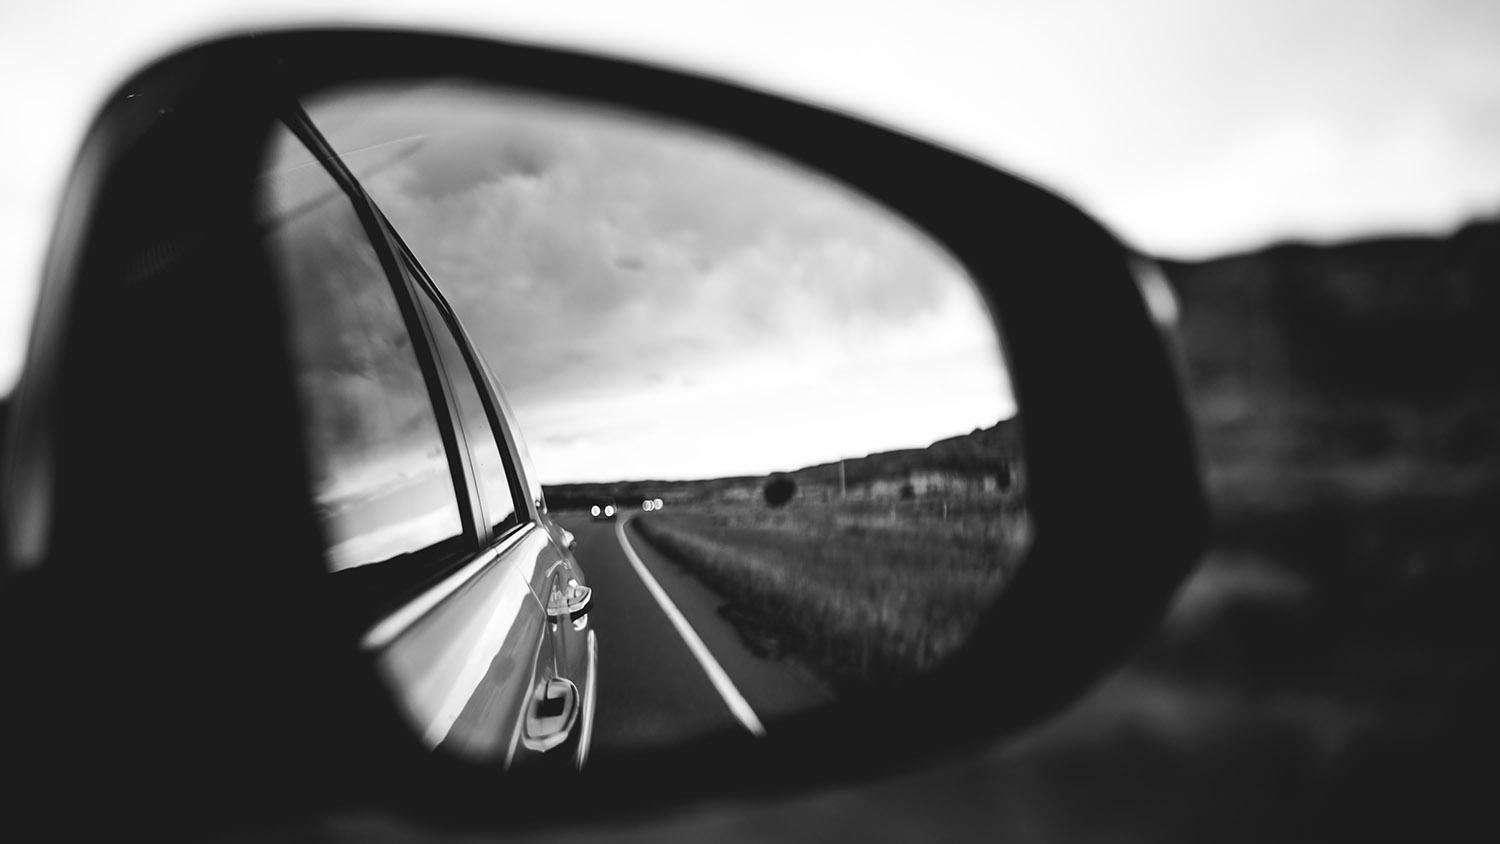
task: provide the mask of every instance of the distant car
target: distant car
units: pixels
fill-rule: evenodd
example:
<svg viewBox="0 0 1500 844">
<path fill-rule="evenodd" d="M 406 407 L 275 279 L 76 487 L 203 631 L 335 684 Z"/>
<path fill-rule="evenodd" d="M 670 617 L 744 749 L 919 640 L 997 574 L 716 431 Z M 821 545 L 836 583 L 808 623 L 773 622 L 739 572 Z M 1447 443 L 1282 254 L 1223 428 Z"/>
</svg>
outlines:
<svg viewBox="0 0 1500 844">
<path fill-rule="evenodd" d="M 618 513 L 618 506 L 615 498 L 606 498 L 591 505 L 590 510 L 591 516 L 596 520 L 614 520 Z"/>
</svg>

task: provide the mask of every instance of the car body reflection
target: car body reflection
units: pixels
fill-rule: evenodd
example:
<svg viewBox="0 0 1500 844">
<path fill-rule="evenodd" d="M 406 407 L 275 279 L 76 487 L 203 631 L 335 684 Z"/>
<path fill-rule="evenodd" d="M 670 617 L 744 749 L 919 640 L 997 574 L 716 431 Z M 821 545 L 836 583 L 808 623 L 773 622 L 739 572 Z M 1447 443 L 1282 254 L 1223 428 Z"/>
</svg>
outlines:
<svg viewBox="0 0 1500 844">
<path fill-rule="evenodd" d="M 307 118 L 290 118 L 270 141 L 262 211 L 268 249 L 285 299 L 290 353 L 300 391 L 312 495 L 325 539 L 325 560 L 340 609 L 357 625 L 359 646 L 374 660 L 399 706 L 425 745 L 479 761 L 518 765 L 558 759 L 581 768 L 588 757 L 596 699 L 597 635 L 587 624 L 593 597 L 563 529 L 552 520 L 503 392 L 432 280 L 380 214 L 339 159 L 313 155 L 324 140 Z"/>
</svg>

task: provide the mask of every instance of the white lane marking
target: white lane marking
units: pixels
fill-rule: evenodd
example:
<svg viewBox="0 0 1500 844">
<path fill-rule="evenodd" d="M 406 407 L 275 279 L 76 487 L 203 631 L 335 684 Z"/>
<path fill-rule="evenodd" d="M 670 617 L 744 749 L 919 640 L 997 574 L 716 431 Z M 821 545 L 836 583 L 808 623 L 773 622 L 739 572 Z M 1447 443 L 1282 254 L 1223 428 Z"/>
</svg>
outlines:
<svg viewBox="0 0 1500 844">
<path fill-rule="evenodd" d="M 752 709 L 698 635 L 653 576 L 630 544 L 625 533 L 625 526 L 635 514 L 631 514 L 617 522 L 617 534 L 620 545 L 646 587 L 689 648 L 730 710 L 751 733 L 757 736 L 765 736 L 765 729 Z"/>
</svg>

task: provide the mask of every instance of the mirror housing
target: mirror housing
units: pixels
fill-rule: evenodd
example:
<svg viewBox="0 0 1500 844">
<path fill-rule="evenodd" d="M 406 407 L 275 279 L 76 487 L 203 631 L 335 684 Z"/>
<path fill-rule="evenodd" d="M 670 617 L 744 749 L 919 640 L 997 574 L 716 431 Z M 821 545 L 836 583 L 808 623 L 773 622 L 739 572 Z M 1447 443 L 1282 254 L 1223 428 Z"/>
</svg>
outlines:
<svg viewBox="0 0 1500 844">
<path fill-rule="evenodd" d="M 190 48 L 143 70 L 111 96 L 84 141 L 52 242 L 5 465 L 5 578 L 0 583 L 0 720 L 4 765 L 25 784 L 13 797 L 25 821 L 55 823 L 62 805 L 86 794 L 100 823 L 210 829 L 245 823 L 276 824 L 317 812 L 385 809 L 448 825 L 538 823 L 583 805 L 602 816 L 717 796 L 767 794 L 876 775 L 1004 737 L 1062 710 L 1117 664 L 1155 623 L 1206 543 L 1208 519 L 1188 417 L 1170 353 L 1143 299 L 1128 249 L 1083 211 L 1038 186 L 932 144 L 850 117 L 724 82 L 608 58 L 455 36 L 377 31 L 287 31 L 232 37 Z M 1014 393 L 1026 416 L 1024 440 L 1036 539 L 1026 564 L 958 656 L 915 686 L 792 717 L 765 736 L 720 734 L 673 749 L 593 758 L 584 773 L 507 773 L 432 754 L 413 741 L 370 667 L 329 617 L 316 528 L 306 506 L 306 465 L 276 300 L 253 220 L 260 147 L 274 118 L 300 97 L 346 82 L 388 78 L 458 77 L 615 104 L 702 125 L 752 142 L 846 183 L 908 218 L 957 258 L 975 281 L 1007 341 Z M 957 729 L 937 735 L 920 728 L 937 693 Z M 142 779 L 134 761 L 149 754 L 165 779 Z"/>
<path fill-rule="evenodd" d="M 571 579 L 555 591 L 547 610 L 548 619 L 555 622 L 565 616 L 572 618 L 580 617 L 587 614 L 592 607 L 593 601 L 593 592 L 590 587 L 579 584 L 576 579 Z"/>
</svg>

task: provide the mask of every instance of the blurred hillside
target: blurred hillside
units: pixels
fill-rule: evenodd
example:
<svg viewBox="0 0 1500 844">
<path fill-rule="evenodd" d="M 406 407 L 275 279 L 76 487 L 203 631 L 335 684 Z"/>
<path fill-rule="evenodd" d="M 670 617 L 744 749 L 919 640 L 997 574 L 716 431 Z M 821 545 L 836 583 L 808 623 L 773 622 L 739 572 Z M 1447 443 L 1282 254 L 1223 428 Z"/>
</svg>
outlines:
<svg viewBox="0 0 1500 844">
<path fill-rule="evenodd" d="M 1193 749 L 1206 777 L 1219 779 L 1221 805 L 1199 818 L 1207 828 L 1327 840 L 1447 838 L 1478 817 L 1481 798 L 1497 781 L 1490 761 L 1500 747 L 1494 722 L 1500 643 L 1500 486 L 1500 221 L 1471 224 L 1446 238 L 1389 238 L 1326 246 L 1292 244 L 1206 262 L 1163 264 L 1181 304 L 1180 336 L 1216 524 L 1214 545 L 1161 630 L 1112 686 L 1122 701 L 1141 677 L 1163 685 L 1190 716 L 1218 722 Z M 1108 686 L 1090 705 L 1113 706 Z"/>
<path fill-rule="evenodd" d="M 1216 497 L 1222 504 L 1299 504 L 1320 495 L 1434 493 L 1492 482 L 1500 447 L 1500 222 L 1470 224 L 1447 239 L 1379 239 L 1332 246 L 1287 245 L 1202 263 L 1163 263 L 1182 305 L 1181 336 L 1206 465 Z"/>
</svg>

